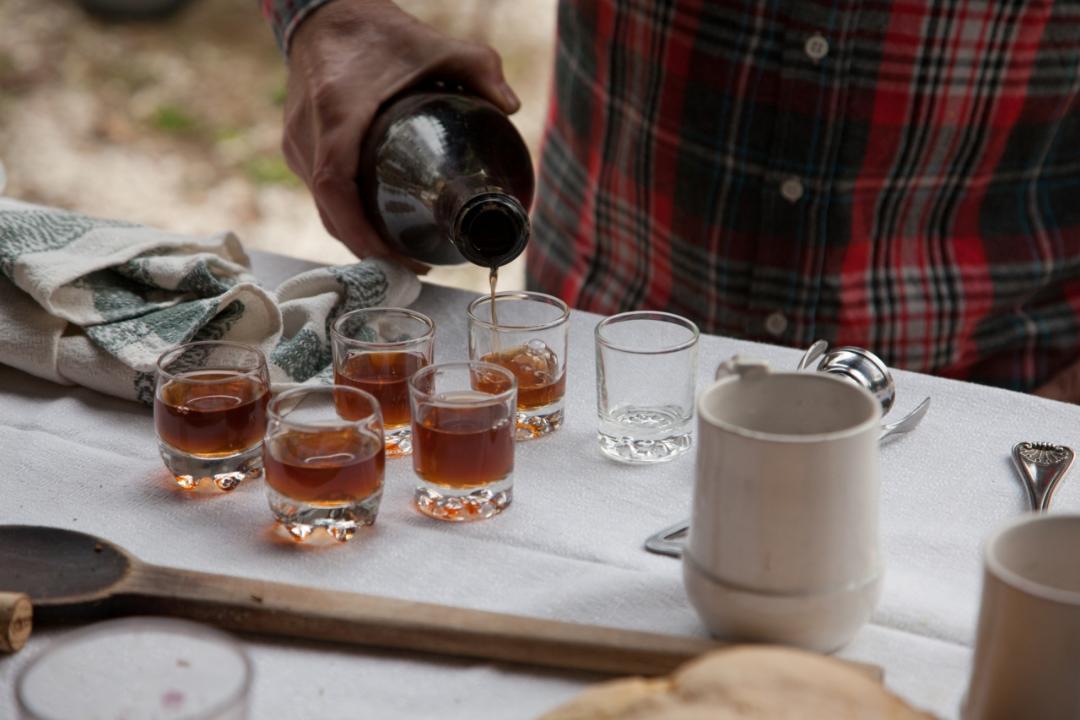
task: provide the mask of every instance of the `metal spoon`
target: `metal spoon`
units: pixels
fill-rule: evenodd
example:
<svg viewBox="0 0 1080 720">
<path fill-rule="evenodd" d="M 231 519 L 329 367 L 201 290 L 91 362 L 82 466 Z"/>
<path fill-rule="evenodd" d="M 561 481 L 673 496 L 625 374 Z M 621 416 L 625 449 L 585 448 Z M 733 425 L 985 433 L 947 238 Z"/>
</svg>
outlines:
<svg viewBox="0 0 1080 720">
<path fill-rule="evenodd" d="M 1021 442 L 1012 447 L 1012 458 L 1026 488 L 1031 509 L 1035 511 L 1048 511 L 1055 490 L 1070 468 L 1075 458 L 1073 450 L 1065 446 L 1043 442 Z"/>
<path fill-rule="evenodd" d="M 910 432 L 916 428 L 926 414 L 930 406 L 931 400 L 928 396 L 914 409 L 901 419 L 892 423 L 883 425 L 879 441 L 883 442 L 888 438 L 898 435 Z"/>
</svg>

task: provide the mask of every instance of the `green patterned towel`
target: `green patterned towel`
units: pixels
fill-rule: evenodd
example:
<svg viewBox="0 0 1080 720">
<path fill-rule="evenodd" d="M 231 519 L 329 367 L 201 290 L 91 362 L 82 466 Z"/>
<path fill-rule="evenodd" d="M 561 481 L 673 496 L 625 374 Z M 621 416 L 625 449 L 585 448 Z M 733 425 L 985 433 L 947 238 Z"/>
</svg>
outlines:
<svg viewBox="0 0 1080 720">
<path fill-rule="evenodd" d="M 327 325 L 343 311 L 377 305 L 406 306 L 419 296 L 420 283 L 413 273 L 388 261 L 369 260 L 353 265 L 317 269 L 296 276 L 272 291 L 258 286 L 249 271 L 250 263 L 237 238 L 229 232 L 206 237 L 183 236 L 120 221 L 102 220 L 0 197 L 0 362 L 59 383 L 87 386 L 108 394 L 149 403 L 153 397 L 153 372 L 157 358 L 167 348 L 194 339 L 225 339 L 257 345 L 265 352 L 275 388 L 331 373 Z"/>
</svg>

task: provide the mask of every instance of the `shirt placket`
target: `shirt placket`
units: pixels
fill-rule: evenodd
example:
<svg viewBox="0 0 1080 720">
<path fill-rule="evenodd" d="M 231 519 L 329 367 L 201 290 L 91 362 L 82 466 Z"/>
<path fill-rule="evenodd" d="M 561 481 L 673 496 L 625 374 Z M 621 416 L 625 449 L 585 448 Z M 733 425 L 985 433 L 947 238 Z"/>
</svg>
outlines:
<svg viewBox="0 0 1080 720">
<path fill-rule="evenodd" d="M 826 250 L 824 216 L 831 181 L 829 156 L 831 148 L 825 137 L 839 138 L 842 113 L 829 113 L 816 123 L 811 118 L 819 108 L 835 107 L 827 96 L 836 90 L 830 85 L 843 36 L 842 10 L 815 3 L 786 3 L 777 98 L 779 109 L 763 185 L 761 230 L 752 275 L 746 326 L 747 335 L 785 344 L 802 345 L 814 340 L 816 308 L 821 291 L 823 255 Z M 816 108 L 804 100 L 801 114 L 784 105 L 789 97 L 809 98 L 818 104 Z M 777 249 L 768 243 L 783 243 L 784 265 L 776 263 Z M 808 96 L 810 86 L 817 90 Z"/>
</svg>

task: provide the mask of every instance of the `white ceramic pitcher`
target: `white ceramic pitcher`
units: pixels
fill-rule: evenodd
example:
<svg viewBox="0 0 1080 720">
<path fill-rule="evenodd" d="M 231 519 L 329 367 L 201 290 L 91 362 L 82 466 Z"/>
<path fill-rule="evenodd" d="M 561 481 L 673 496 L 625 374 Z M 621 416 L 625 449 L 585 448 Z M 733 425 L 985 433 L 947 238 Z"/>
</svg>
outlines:
<svg viewBox="0 0 1080 720">
<path fill-rule="evenodd" d="M 766 363 L 735 358 L 719 367 L 717 381 L 698 398 L 697 463 L 689 541 L 683 557 L 685 587 L 692 603 L 714 636 L 730 640 L 784 643 L 827 653 L 844 645 L 869 618 L 880 594 L 883 573 L 878 529 L 880 404 L 868 391 L 847 381 L 821 373 L 771 372 Z"/>
</svg>

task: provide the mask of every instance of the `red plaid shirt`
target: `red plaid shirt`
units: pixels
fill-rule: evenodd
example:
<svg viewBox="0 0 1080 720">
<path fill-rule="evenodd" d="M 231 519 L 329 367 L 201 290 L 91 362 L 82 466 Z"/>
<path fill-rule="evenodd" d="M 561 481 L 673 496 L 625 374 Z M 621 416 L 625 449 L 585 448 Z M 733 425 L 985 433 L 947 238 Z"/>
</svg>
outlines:
<svg viewBox="0 0 1080 720">
<path fill-rule="evenodd" d="M 559 295 L 577 307 L 605 314 L 636 308 L 664 309 L 692 318 L 709 332 L 805 347 L 816 338 L 871 348 L 895 366 L 1029 390 L 1077 358 L 1080 341 L 1080 2 L 1043 0 L 564 0 L 560 5 L 556 71 L 527 268 L 530 286 Z"/>
</svg>

